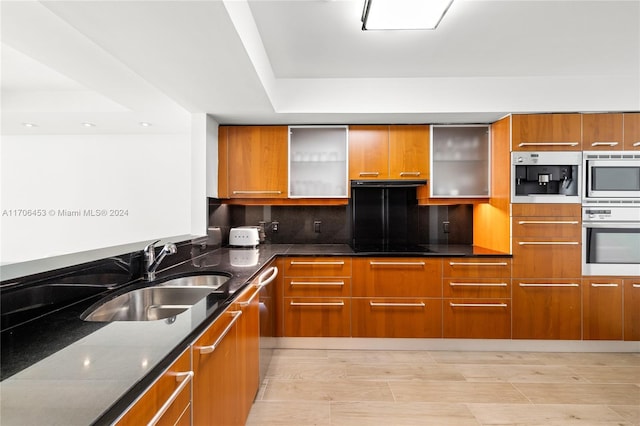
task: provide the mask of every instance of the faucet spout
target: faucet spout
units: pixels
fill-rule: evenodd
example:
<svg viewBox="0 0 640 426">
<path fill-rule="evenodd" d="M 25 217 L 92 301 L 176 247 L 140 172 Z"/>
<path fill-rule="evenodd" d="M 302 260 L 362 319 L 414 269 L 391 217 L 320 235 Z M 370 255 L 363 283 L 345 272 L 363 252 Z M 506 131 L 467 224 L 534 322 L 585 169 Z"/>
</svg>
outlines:
<svg viewBox="0 0 640 426">
<path fill-rule="evenodd" d="M 159 242 L 158 240 L 152 243 L 151 243 L 145 247 L 144 252 L 145 264 L 145 268 L 144 279 L 147 281 L 151 281 L 155 279 L 156 271 L 159 265 L 162 261 L 167 255 L 175 254 L 177 252 L 177 248 L 175 244 L 171 243 L 165 244 L 160 252 L 156 258 L 155 253 L 155 244 Z"/>
</svg>

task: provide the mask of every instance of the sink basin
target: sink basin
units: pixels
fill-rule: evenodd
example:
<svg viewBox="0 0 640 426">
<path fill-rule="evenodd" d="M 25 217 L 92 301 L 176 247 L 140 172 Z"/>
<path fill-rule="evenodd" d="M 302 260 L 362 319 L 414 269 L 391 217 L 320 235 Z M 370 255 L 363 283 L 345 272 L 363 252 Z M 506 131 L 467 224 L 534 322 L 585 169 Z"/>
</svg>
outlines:
<svg viewBox="0 0 640 426">
<path fill-rule="evenodd" d="M 91 308 L 81 315 L 81 319 L 88 321 L 108 322 L 113 321 L 151 321 L 164 319 L 180 314 L 213 292 L 210 287 L 177 287 L 157 286 L 137 289 L 128 292 L 111 299 L 95 308 Z"/>
<path fill-rule="evenodd" d="M 207 288 L 215 290 L 219 289 L 222 286 L 231 278 L 231 275 L 219 272 L 214 273 L 193 275 L 170 279 L 158 284 L 159 287 L 169 286 L 174 287 L 184 287 Z"/>
</svg>

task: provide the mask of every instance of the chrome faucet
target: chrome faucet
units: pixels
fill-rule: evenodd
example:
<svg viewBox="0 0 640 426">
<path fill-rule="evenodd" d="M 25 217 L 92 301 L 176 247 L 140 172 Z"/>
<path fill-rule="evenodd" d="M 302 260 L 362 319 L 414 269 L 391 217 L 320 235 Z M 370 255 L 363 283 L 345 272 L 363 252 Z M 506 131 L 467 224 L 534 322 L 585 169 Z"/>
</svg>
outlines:
<svg viewBox="0 0 640 426">
<path fill-rule="evenodd" d="M 165 244 L 160 252 L 156 258 L 155 251 L 155 244 L 161 240 L 158 240 L 149 244 L 145 247 L 143 252 L 144 254 L 145 266 L 144 279 L 147 281 L 151 281 L 155 279 L 156 271 L 159 265 L 165 256 L 177 253 L 176 245 L 172 243 Z"/>
</svg>

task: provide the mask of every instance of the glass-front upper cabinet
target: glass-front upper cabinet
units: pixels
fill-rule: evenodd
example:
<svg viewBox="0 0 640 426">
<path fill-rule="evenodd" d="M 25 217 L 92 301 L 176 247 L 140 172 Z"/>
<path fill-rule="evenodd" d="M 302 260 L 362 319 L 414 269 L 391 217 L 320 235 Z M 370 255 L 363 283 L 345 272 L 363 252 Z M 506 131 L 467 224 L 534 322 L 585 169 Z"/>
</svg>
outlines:
<svg viewBox="0 0 640 426">
<path fill-rule="evenodd" d="M 348 126 L 289 126 L 289 198 L 348 198 Z"/>
<path fill-rule="evenodd" d="M 489 168 L 490 164 L 490 128 L 486 125 L 432 125 L 431 130 L 431 170 L 430 197 L 459 198 L 482 198 L 490 196 Z"/>
</svg>

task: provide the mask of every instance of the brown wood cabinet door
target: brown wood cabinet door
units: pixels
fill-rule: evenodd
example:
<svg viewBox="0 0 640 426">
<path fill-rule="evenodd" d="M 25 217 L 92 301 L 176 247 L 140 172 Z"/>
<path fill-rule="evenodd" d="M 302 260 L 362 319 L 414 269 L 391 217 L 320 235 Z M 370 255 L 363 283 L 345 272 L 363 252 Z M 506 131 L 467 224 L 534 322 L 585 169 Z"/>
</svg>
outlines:
<svg viewBox="0 0 640 426">
<path fill-rule="evenodd" d="M 351 258 L 339 257 L 291 257 L 285 259 L 284 268 L 284 277 L 351 277 L 352 263 Z"/>
<path fill-rule="evenodd" d="M 631 341 L 636 341 L 640 340 L 640 277 L 633 278 L 624 278 L 624 295 L 624 340 Z"/>
<path fill-rule="evenodd" d="M 588 340 L 622 340 L 623 336 L 622 287 L 622 279 L 607 277 L 587 279 L 583 281 L 583 339 Z"/>
<path fill-rule="evenodd" d="M 546 339 L 577 340 L 581 339 L 581 289 L 580 280 L 519 280 L 513 279 L 512 306 L 512 338 L 517 339 Z"/>
<path fill-rule="evenodd" d="M 237 321 L 240 317 L 238 312 L 233 311 L 223 313 L 193 345 L 193 366 L 194 370 L 193 395 L 193 425 L 241 425 L 240 413 L 240 392 L 238 384 L 237 331 Z"/>
<path fill-rule="evenodd" d="M 514 278 L 564 278 L 581 277 L 581 244 L 578 238 L 534 237 L 513 237 L 513 255 L 512 272 Z"/>
<path fill-rule="evenodd" d="M 260 288 L 252 285 L 240 295 L 232 307 L 233 311 L 241 311 L 242 314 L 237 323 L 237 342 L 239 373 L 237 377 L 240 397 L 239 404 L 239 413 L 241 424 L 245 423 L 254 400 L 259 388 L 260 328 L 260 303 L 259 296 Z"/>
<path fill-rule="evenodd" d="M 512 151 L 582 151 L 582 121 L 581 114 L 516 114 L 512 116 Z"/>
<path fill-rule="evenodd" d="M 540 237 L 551 236 L 565 238 L 576 241 L 581 241 L 581 236 L 582 230 L 580 217 L 555 217 L 551 216 L 541 217 L 532 216 L 528 217 L 514 217 L 512 225 L 512 235 L 515 237 Z"/>
<path fill-rule="evenodd" d="M 583 150 L 588 151 L 602 150 L 606 151 L 623 150 L 623 114 L 619 113 L 615 114 L 582 114 L 583 126 Z"/>
<path fill-rule="evenodd" d="M 228 137 L 228 176 L 229 198 L 287 198 L 288 194 L 288 131 L 286 126 L 231 126 L 227 129 Z"/>
<path fill-rule="evenodd" d="M 351 312 L 351 298 L 284 298 L 284 333 L 285 337 L 349 337 L 351 332 L 351 326 L 350 322 Z"/>
<path fill-rule="evenodd" d="M 443 338 L 475 338 L 498 339 L 507 339 L 511 337 L 511 299 L 496 299 L 471 298 L 467 299 L 443 299 Z"/>
<path fill-rule="evenodd" d="M 534 217 L 564 217 L 581 218 L 581 204 L 530 204 L 525 203 L 521 204 L 512 204 L 512 217 L 525 217 L 529 216 Z"/>
<path fill-rule="evenodd" d="M 624 132 L 623 136 L 624 142 L 624 150 L 640 150 L 640 113 L 626 113 L 623 115 L 624 127 Z"/>
<path fill-rule="evenodd" d="M 191 381 L 193 376 L 191 365 L 191 352 L 188 348 L 169 368 L 117 422 L 118 425 L 126 425 L 137 426 L 141 424 L 148 424 L 159 411 L 162 406 L 178 392 L 173 402 L 162 416 L 158 420 L 157 425 L 168 425 L 172 426 L 179 422 L 190 421 L 191 417 L 190 407 L 191 403 Z"/>
<path fill-rule="evenodd" d="M 417 298 L 354 298 L 352 302 L 352 337 L 408 338 L 436 338 L 442 336 L 442 314 L 441 299 Z"/>
<path fill-rule="evenodd" d="M 412 258 L 391 258 L 357 258 L 353 260 L 353 280 L 352 297 L 442 297 L 442 264 L 440 259 Z"/>
<path fill-rule="evenodd" d="M 370 179 L 389 179 L 389 126 L 384 126 L 375 125 L 373 126 L 349 126 L 349 179 L 355 180 Z"/>
<path fill-rule="evenodd" d="M 429 179 L 429 147 L 430 133 L 428 125 L 391 125 L 389 128 L 389 165 L 390 171 L 389 175 L 391 179 Z"/>
</svg>

